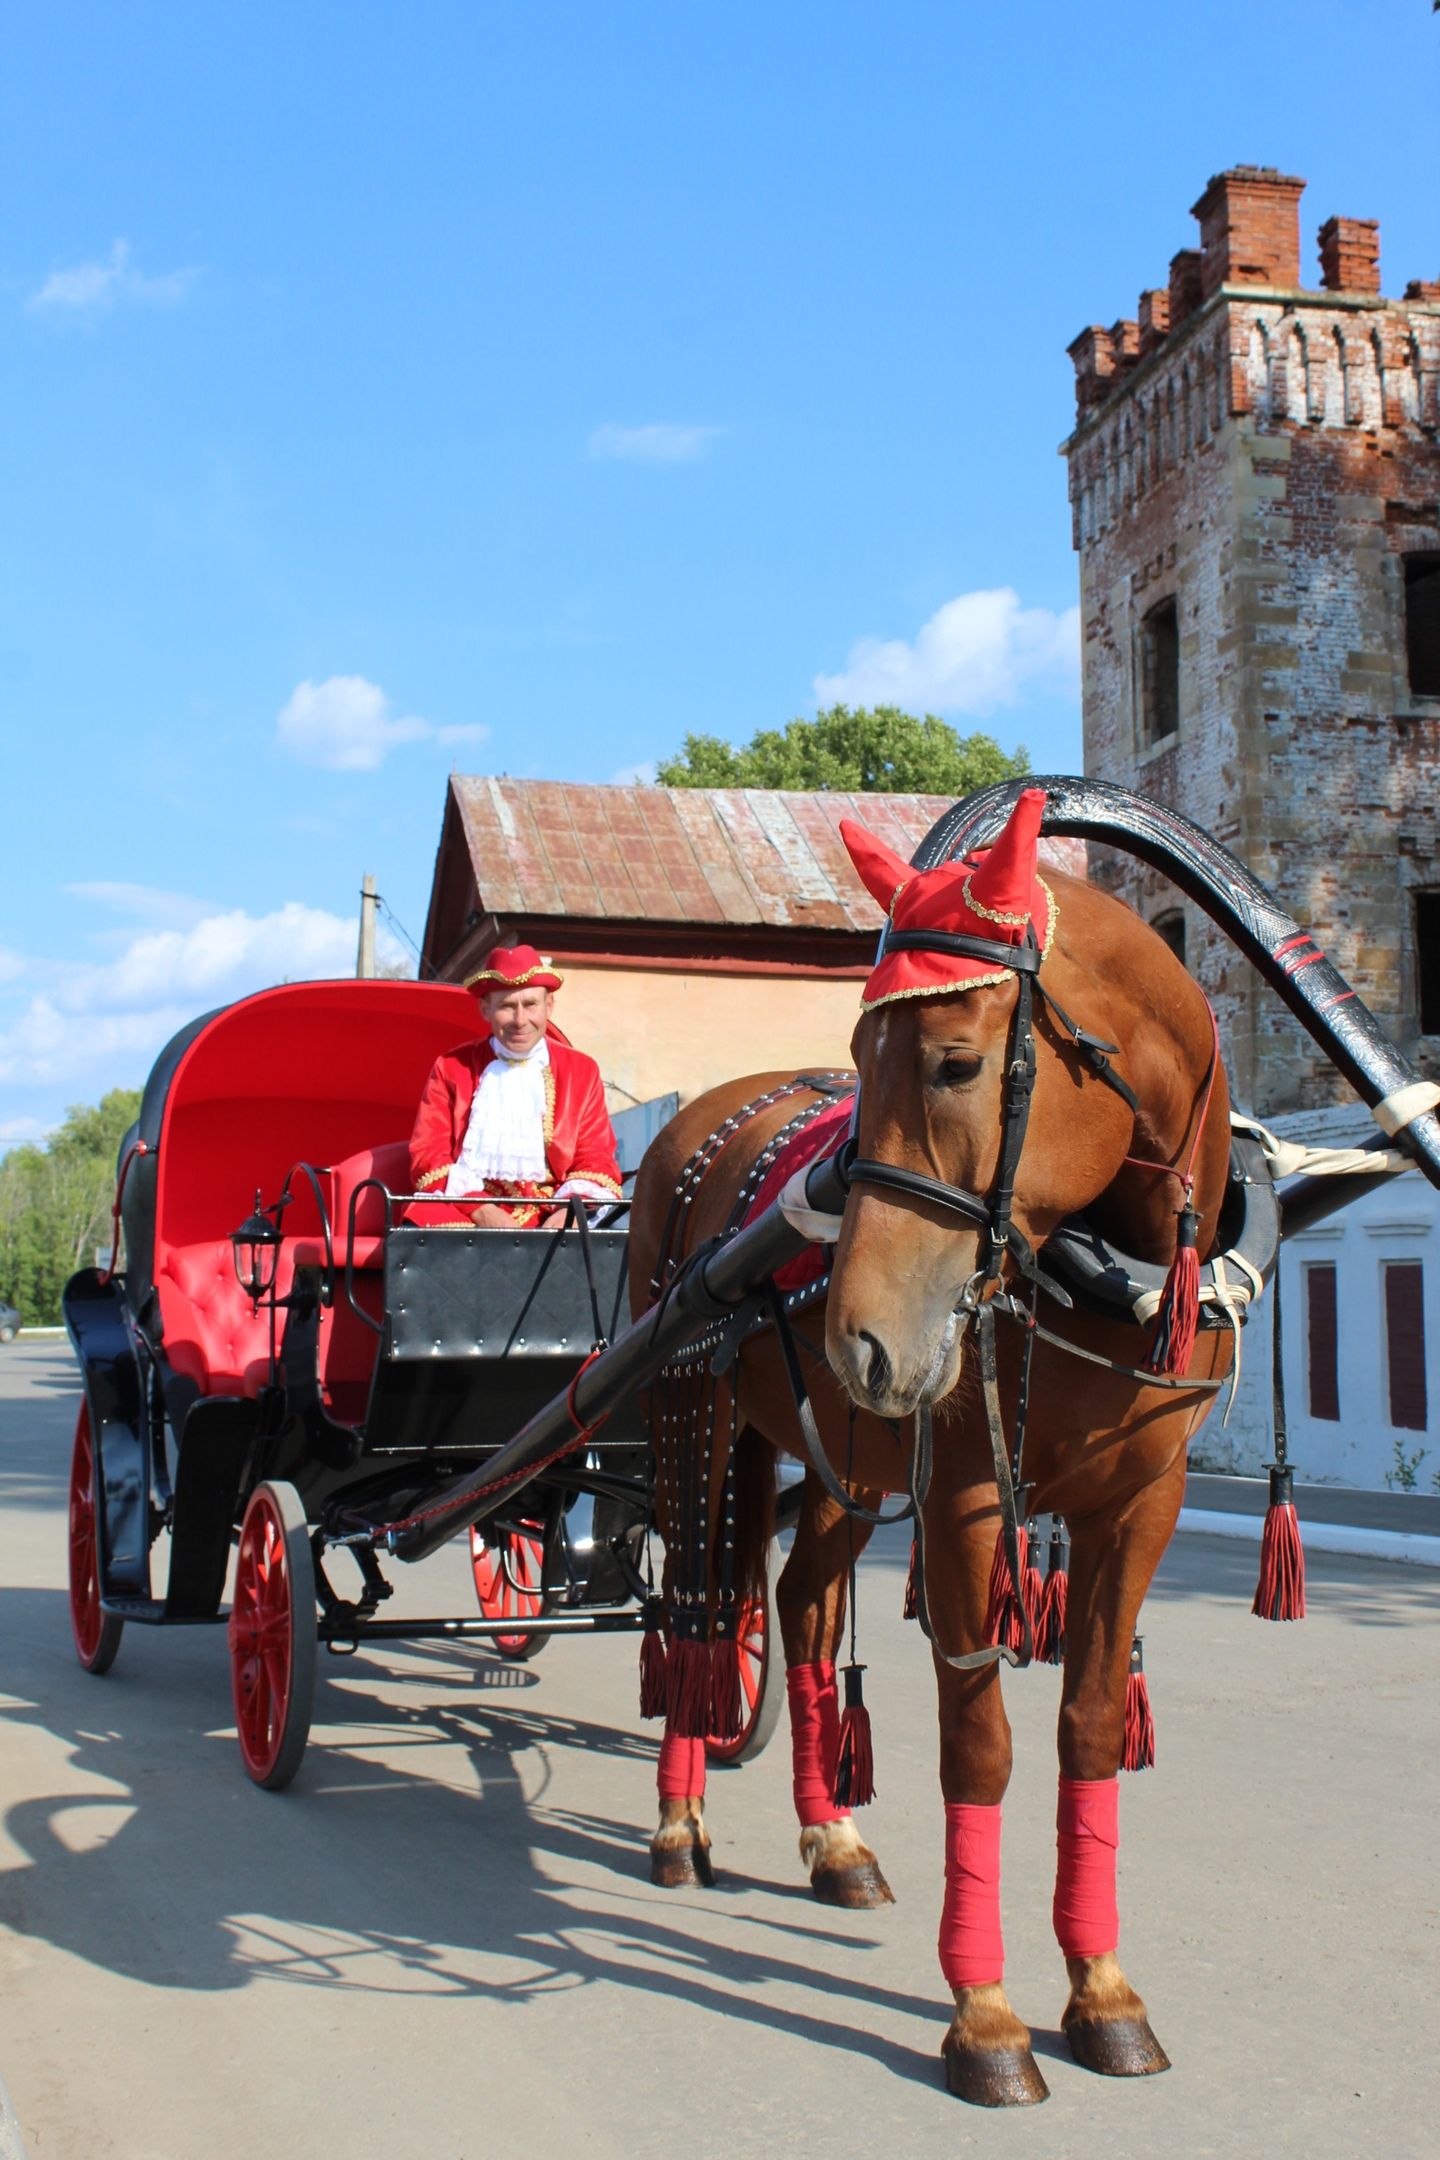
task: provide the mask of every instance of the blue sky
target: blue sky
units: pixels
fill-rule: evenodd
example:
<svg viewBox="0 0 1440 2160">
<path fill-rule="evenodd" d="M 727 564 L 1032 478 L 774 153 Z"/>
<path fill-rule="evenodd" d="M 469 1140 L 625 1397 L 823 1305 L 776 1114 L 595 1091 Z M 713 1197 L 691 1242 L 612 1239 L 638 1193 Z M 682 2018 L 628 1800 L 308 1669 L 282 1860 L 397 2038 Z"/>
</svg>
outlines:
<svg viewBox="0 0 1440 2160">
<path fill-rule="evenodd" d="M 418 938 L 450 767 L 603 781 L 634 772 L 700 729 L 739 739 L 835 696 L 895 698 L 1028 745 L 1039 768 L 1079 764 L 1075 577 L 1059 444 L 1073 417 L 1066 344 L 1083 325 L 1127 314 L 1195 231 L 1187 210 L 1213 171 L 1247 160 L 1305 175 L 1304 248 L 1328 214 L 1380 217 L 1385 290 L 1437 273 L 1436 22 L 1427 0 L 1212 0 L 1202 7 L 961 4 L 497 5 L 45 5 L 8 13 L 0 95 L 0 680 L 7 818 L 0 875 L 0 1144 L 49 1128 L 68 1104 L 141 1079 L 165 1035 L 193 1012 L 286 974 L 348 970 L 363 871 Z"/>
</svg>

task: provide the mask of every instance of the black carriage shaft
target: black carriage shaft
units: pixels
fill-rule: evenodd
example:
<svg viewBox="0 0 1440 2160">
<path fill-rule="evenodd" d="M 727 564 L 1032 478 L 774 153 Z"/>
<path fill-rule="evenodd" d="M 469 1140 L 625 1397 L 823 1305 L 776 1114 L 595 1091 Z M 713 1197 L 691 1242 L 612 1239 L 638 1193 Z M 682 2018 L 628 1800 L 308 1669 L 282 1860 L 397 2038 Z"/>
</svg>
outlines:
<svg viewBox="0 0 1440 2160">
<path fill-rule="evenodd" d="M 791 1225 L 776 1204 L 767 1209 L 755 1222 L 707 1251 L 697 1251 L 661 1304 L 635 1321 L 585 1367 L 571 1389 L 548 1402 L 487 1464 L 439 1493 L 421 1521 L 392 1535 L 391 1549 L 402 1562 L 419 1562 L 492 1509 L 501 1486 L 507 1503 L 542 1470 L 565 1440 L 594 1425 L 651 1378 L 687 1341 L 758 1293 L 777 1267 L 804 1249 L 810 1239 Z M 828 1158 L 814 1165 L 805 1183 L 807 1205 L 822 1212 L 842 1213 L 846 1194 L 835 1162 Z"/>
<path fill-rule="evenodd" d="M 1044 834 L 1090 839 L 1119 847 L 1162 872 L 1227 933 L 1369 1107 L 1424 1078 L 1397 1049 L 1331 960 L 1230 851 L 1180 813 L 1108 782 L 1062 776 L 1028 776 L 977 792 L 941 817 L 916 852 L 915 865 L 923 870 L 994 842 L 1024 788 L 1043 788 L 1048 796 L 1041 829 Z M 1410 1121 L 1392 1143 L 1410 1153 L 1431 1183 L 1440 1187 L 1440 1119 L 1430 1110 Z M 1343 1180 L 1347 1198 L 1358 1195 L 1359 1181 Z"/>
</svg>

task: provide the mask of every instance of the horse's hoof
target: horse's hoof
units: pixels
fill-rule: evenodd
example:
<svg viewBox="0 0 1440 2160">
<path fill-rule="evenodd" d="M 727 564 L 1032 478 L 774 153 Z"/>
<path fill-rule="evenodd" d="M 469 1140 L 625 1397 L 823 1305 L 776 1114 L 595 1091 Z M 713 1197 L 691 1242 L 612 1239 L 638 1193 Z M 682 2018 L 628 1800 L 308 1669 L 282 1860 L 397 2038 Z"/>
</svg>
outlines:
<svg viewBox="0 0 1440 2160">
<path fill-rule="evenodd" d="M 1145 2018 L 1075 2019 L 1064 2028 L 1074 2060 L 1083 2068 L 1104 2076 L 1129 2077 L 1153 2075 L 1170 2069 L 1170 2061 Z"/>
<path fill-rule="evenodd" d="M 715 1876 L 708 1848 L 697 1843 L 650 1849 L 650 1880 L 653 1885 L 667 1888 L 714 1887 Z"/>
<path fill-rule="evenodd" d="M 849 1866 L 821 1866 L 810 1877 L 813 1894 L 820 1903 L 848 1909 L 868 1909 L 894 1903 L 894 1896 L 877 1863 L 873 1860 Z"/>
<path fill-rule="evenodd" d="M 993 2108 L 1036 2105 L 1051 2097 L 1030 2049 L 961 2049 L 948 2039 L 942 2048 L 947 2088 L 950 2094 L 971 2104 Z"/>
</svg>

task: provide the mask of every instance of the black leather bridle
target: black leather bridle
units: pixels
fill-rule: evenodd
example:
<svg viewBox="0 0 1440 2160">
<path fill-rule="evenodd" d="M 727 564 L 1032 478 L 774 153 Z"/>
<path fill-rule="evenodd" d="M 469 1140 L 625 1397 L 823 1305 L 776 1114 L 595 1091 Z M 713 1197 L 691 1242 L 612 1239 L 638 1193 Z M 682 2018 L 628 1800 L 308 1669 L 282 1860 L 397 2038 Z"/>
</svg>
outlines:
<svg viewBox="0 0 1440 2160">
<path fill-rule="evenodd" d="M 1017 993 L 1010 1024 L 1003 1095 L 1001 1147 L 994 1185 L 988 1200 L 958 1185 L 857 1153 L 858 1087 L 851 1136 L 836 1156 L 842 1182 L 894 1192 L 955 1213 L 984 1231 L 977 1268 L 965 1286 L 955 1312 L 975 1327 L 981 1384 L 991 1443 L 1009 1576 L 1022 1627 L 1018 1652 L 1002 1644 L 961 1655 L 946 1653 L 935 1639 L 926 1597 L 924 1508 L 933 1456 L 933 1429 L 929 1407 L 917 1411 L 916 1443 L 911 1456 L 908 1510 L 915 1522 L 914 1576 L 917 1616 L 937 1655 L 955 1669 L 974 1670 L 1001 1660 L 1022 1666 L 1030 1661 L 1034 1644 L 1021 1585 L 1020 1525 L 1023 1508 L 1022 1459 L 1035 1314 L 1001 1290 L 1002 1269 L 1007 1255 L 1021 1274 L 1064 1306 L 1073 1304 L 1068 1292 L 1040 1269 L 1032 1248 L 1012 1219 L 1016 1178 L 1026 1136 L 1036 1075 L 1034 1013 L 1039 998 L 1102 1080 L 1136 1112 L 1139 1098 L 1108 1062 L 1118 1049 L 1080 1028 L 1038 981 L 1043 952 L 1030 921 L 1022 942 L 1011 943 L 958 932 L 887 929 L 876 963 L 895 951 L 920 951 L 972 958 L 1016 973 Z M 1000 1404 L 995 1339 L 997 1310 L 1025 1325 L 1013 1447 L 1006 1447 Z M 807 1448 L 817 1469 L 828 1471 L 818 1434 L 806 1428 Z M 848 1498 L 831 1472 L 825 1482 L 849 1510 L 867 1514 Z"/>
</svg>

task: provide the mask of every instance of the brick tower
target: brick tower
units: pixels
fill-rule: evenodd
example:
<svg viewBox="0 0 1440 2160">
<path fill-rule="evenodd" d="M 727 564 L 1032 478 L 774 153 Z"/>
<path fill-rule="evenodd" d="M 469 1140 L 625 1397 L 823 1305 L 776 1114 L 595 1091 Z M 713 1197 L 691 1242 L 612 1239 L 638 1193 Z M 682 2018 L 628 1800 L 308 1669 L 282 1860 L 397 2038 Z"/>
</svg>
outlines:
<svg viewBox="0 0 1440 2160">
<path fill-rule="evenodd" d="M 1402 1047 L 1440 1074 L 1440 280 L 1408 284 L 1402 301 L 1381 298 L 1377 224 L 1333 217 L 1320 229 L 1320 289 L 1300 289 L 1299 200 L 1305 183 L 1267 168 L 1236 167 L 1212 179 L 1195 208 L 1201 246 L 1174 256 L 1167 287 L 1141 293 L 1137 320 L 1084 330 L 1069 348 L 1077 376 L 1077 426 L 1065 445 L 1083 604 L 1085 770 L 1181 809 L 1237 853 L 1325 947 Z M 1263 1114 L 1329 1102 L 1345 1091 L 1336 1076 L 1239 956 L 1164 880 L 1129 859 L 1094 850 L 1095 874 L 1171 937 L 1216 1003 L 1238 1100 Z"/>
</svg>

